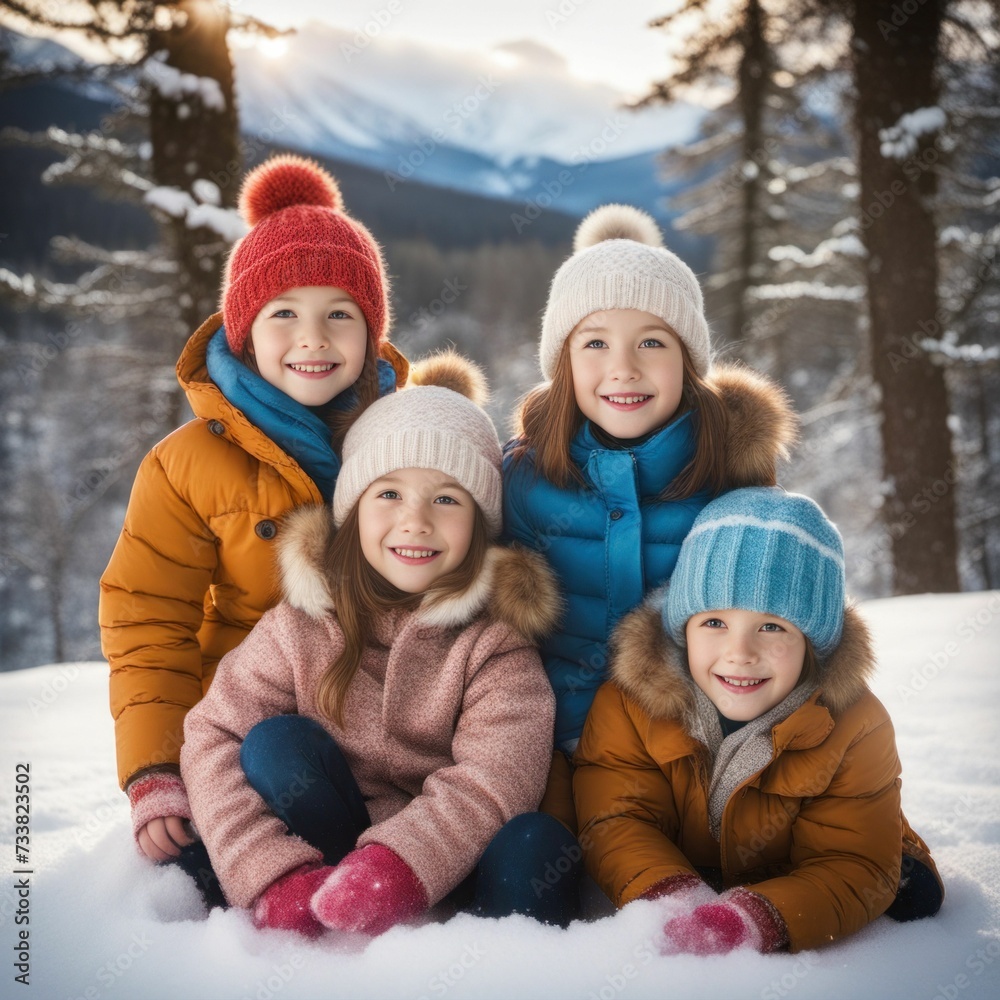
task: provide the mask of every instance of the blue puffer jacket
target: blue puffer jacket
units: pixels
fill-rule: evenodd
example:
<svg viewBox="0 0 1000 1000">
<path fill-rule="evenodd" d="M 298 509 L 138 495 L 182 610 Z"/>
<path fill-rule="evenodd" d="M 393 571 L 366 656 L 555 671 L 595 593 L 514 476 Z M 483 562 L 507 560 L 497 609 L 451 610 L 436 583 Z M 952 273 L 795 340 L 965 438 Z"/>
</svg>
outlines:
<svg viewBox="0 0 1000 1000">
<path fill-rule="evenodd" d="M 504 451 L 504 536 L 546 555 L 563 588 L 567 608 L 559 629 L 541 644 L 541 652 L 557 701 L 555 744 L 567 752 L 574 750 L 596 691 L 606 678 L 608 637 L 620 618 L 639 604 L 646 593 L 669 579 L 688 529 L 711 495 L 702 492 L 682 501 L 656 502 L 656 498 L 694 457 L 698 415 L 690 411 L 634 448 L 609 449 L 599 442 L 587 421 L 571 442 L 570 454 L 588 486 L 559 488 L 539 476 L 531 453 L 516 461 L 512 454 L 516 441 L 509 442 Z M 783 391 L 765 378 L 740 367 L 717 370 L 712 377 L 728 408 L 730 424 L 726 458 L 729 487 L 775 484 L 777 460 L 785 455 L 795 436 L 795 419 Z"/>
</svg>

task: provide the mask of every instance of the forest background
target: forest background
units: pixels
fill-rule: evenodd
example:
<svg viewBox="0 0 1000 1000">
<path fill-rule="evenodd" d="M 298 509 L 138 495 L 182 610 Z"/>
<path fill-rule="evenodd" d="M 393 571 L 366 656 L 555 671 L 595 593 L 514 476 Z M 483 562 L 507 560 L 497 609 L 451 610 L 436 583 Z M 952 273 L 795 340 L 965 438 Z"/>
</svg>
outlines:
<svg viewBox="0 0 1000 1000">
<path fill-rule="evenodd" d="M 486 54 L 393 35 L 421 19 L 420 4 L 377 0 L 349 26 L 312 23 L 296 31 L 264 23 L 247 4 L 201 0 L 0 0 L 0 569 L 0 670 L 99 658 L 96 584 L 118 535 L 135 469 L 152 444 L 190 416 L 172 370 L 187 335 L 216 308 L 224 252 L 242 229 L 234 208 L 242 175 L 273 152 L 289 150 L 317 157 L 339 178 L 348 210 L 367 223 L 384 246 L 393 280 L 394 340 L 411 358 L 450 342 L 485 366 L 494 390 L 491 411 L 504 436 L 516 401 L 537 379 L 536 344 L 547 288 L 583 213 L 607 201 L 635 202 L 655 214 L 670 245 L 700 273 L 719 356 L 764 370 L 786 386 L 802 416 L 803 436 L 781 483 L 818 499 L 846 537 L 849 588 L 860 597 L 997 588 L 1000 583 L 1000 13 L 984 0 L 664 0 L 645 30 L 663 47 L 663 70 L 622 89 L 573 77 L 548 45 L 567 24 L 584 25 L 598 7 L 583 0 L 548 0 L 526 17 L 512 4 L 509 42 Z"/>
</svg>

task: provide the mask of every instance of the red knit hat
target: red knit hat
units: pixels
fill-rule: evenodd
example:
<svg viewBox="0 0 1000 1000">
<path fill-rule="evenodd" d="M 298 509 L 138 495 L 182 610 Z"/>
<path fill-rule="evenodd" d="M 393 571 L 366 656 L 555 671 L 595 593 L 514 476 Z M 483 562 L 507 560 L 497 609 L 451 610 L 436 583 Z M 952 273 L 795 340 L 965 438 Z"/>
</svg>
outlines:
<svg viewBox="0 0 1000 1000">
<path fill-rule="evenodd" d="M 288 154 L 273 157 L 250 172 L 241 188 L 239 211 L 252 230 L 234 245 L 228 258 L 222 297 L 223 317 L 230 349 L 237 355 L 242 352 L 257 314 L 265 303 L 293 287 L 330 286 L 345 289 L 355 300 L 363 312 L 372 344 L 376 347 L 386 338 L 388 322 L 388 282 L 379 246 L 365 226 L 345 213 L 337 181 L 314 161 Z"/>
</svg>

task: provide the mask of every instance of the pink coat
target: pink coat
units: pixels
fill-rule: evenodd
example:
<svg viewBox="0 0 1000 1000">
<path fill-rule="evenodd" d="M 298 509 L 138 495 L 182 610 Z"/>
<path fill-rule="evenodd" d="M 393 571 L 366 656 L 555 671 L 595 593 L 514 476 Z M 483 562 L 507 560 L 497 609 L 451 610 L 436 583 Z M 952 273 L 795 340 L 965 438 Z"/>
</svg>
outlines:
<svg viewBox="0 0 1000 1000">
<path fill-rule="evenodd" d="M 248 637 L 221 660 L 209 692 L 187 715 L 180 764 L 197 826 L 229 902 L 246 908 L 277 878 L 305 862 L 322 860 L 319 851 L 287 831 L 247 782 L 239 763 L 240 742 L 257 722 L 274 715 L 295 713 L 318 721 L 338 743 L 367 802 L 372 824 L 356 844 L 384 843 L 404 859 L 419 877 L 433 906 L 471 872 L 491 838 L 513 815 L 536 808 L 543 794 L 550 761 L 555 701 L 537 653 L 528 638 L 552 627 L 560 606 L 553 578 L 539 555 L 493 546 L 481 575 L 467 591 L 436 607 L 386 616 L 376 624 L 377 643 L 368 649 L 346 695 L 344 729 L 319 714 L 314 699 L 320 678 L 344 642 L 326 583 L 322 558 L 332 528 L 328 510 L 310 506 L 287 518 L 279 555 L 285 601 L 263 615 Z"/>
</svg>

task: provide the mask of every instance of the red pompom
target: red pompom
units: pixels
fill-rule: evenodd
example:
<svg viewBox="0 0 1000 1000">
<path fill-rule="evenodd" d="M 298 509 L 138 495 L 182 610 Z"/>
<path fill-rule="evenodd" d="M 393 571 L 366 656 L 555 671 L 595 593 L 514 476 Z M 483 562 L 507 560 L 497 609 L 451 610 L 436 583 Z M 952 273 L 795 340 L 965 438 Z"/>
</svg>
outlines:
<svg viewBox="0 0 1000 1000">
<path fill-rule="evenodd" d="M 284 154 L 270 159 L 256 168 L 247 176 L 241 189 L 239 211 L 251 227 L 270 214 L 295 205 L 312 205 L 337 210 L 343 210 L 343 202 L 338 184 L 329 173 L 312 160 L 289 154 Z"/>
</svg>

